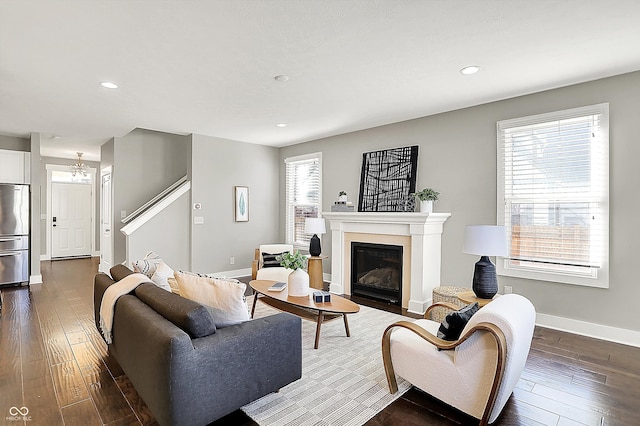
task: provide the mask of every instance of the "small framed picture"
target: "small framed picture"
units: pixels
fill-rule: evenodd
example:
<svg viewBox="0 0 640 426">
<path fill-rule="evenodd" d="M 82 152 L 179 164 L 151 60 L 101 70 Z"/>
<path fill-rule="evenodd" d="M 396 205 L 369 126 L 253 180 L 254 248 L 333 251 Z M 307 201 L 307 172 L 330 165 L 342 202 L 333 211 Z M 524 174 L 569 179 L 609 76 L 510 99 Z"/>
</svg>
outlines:
<svg viewBox="0 0 640 426">
<path fill-rule="evenodd" d="M 249 222 L 249 210 L 248 187 L 246 186 L 235 186 L 235 222 Z"/>
</svg>

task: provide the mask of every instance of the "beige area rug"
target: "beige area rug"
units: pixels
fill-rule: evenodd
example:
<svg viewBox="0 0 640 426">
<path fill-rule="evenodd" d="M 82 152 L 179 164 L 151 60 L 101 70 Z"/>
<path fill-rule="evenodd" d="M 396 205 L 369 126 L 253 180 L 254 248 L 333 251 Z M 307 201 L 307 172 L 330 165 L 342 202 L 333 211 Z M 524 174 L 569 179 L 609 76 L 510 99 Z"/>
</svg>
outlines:
<svg viewBox="0 0 640 426">
<path fill-rule="evenodd" d="M 362 425 L 409 389 L 411 384 L 398 377 L 398 392 L 392 396 L 389 392 L 383 366 L 381 348 L 382 335 L 387 326 L 397 321 L 412 319 L 391 313 L 362 306 L 360 312 L 348 315 L 351 337 L 346 337 L 343 321 L 339 318 L 322 324 L 319 348 L 313 350 L 316 322 L 303 320 L 302 378 L 297 381 L 242 408 L 244 412 L 260 425 L 318 425 Z M 256 307 L 255 317 L 260 318 L 279 311 L 259 301 Z M 251 306 L 253 298 L 248 298 L 247 303 Z"/>
</svg>

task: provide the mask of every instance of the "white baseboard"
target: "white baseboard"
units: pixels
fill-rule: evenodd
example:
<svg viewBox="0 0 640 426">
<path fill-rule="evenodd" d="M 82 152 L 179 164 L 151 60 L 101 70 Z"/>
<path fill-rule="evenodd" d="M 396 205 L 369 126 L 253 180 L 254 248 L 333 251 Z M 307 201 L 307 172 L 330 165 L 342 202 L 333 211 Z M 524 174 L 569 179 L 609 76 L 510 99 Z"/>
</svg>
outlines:
<svg viewBox="0 0 640 426">
<path fill-rule="evenodd" d="M 243 268 L 245 269 L 230 270 L 226 271 L 222 271 L 211 273 L 206 274 L 211 275 L 216 277 L 233 278 L 237 278 L 242 277 L 251 276 L 252 272 L 252 268 Z"/>
<path fill-rule="evenodd" d="M 536 325 L 543 327 L 567 332 L 594 338 L 637 347 L 640 347 L 640 332 L 632 330 L 593 323 L 572 319 L 545 314 L 537 313 Z"/>
<path fill-rule="evenodd" d="M 43 254 L 41 255 L 40 256 L 40 261 L 45 261 L 50 260 L 50 256 L 47 254 Z"/>
<path fill-rule="evenodd" d="M 39 284 L 43 283 L 43 280 L 42 275 L 31 275 L 30 277 L 29 284 Z"/>
</svg>

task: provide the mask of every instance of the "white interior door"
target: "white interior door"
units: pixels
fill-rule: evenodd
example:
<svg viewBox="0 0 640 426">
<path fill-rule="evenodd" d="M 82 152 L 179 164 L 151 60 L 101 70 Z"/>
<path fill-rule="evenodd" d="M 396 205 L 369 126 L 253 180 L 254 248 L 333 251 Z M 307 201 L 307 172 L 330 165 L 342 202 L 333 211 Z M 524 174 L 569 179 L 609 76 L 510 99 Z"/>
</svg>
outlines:
<svg viewBox="0 0 640 426">
<path fill-rule="evenodd" d="M 101 255 L 99 269 L 102 272 L 108 273 L 113 263 L 113 249 L 111 233 L 113 216 L 112 195 L 112 180 L 111 167 L 101 170 L 101 221 L 100 219 L 101 227 L 100 232 L 101 238 L 100 245 Z"/>
<path fill-rule="evenodd" d="M 91 210 L 92 188 L 90 184 L 51 183 L 52 245 L 51 258 L 86 256 L 91 256 Z"/>
</svg>

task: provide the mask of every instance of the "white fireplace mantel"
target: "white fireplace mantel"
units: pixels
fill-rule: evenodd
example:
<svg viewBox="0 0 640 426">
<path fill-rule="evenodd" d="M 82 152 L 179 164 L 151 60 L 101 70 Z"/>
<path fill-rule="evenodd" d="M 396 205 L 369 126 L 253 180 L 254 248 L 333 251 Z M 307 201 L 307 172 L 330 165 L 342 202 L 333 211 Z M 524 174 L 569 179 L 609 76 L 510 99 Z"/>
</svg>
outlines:
<svg viewBox="0 0 640 426">
<path fill-rule="evenodd" d="M 330 287 L 331 292 L 341 294 L 351 294 L 350 285 L 350 265 L 346 265 L 345 258 L 351 258 L 346 254 L 348 249 L 345 245 L 345 234 L 370 234 L 384 236 L 410 236 L 410 259 L 411 267 L 410 271 L 409 298 L 407 309 L 411 312 L 422 314 L 432 302 L 432 290 L 440 285 L 441 255 L 441 238 L 444 222 L 450 217 L 451 213 L 430 213 L 362 212 L 323 212 L 322 216 L 328 221 L 332 236 L 332 271 Z M 408 290 L 403 287 L 403 292 Z"/>
</svg>

